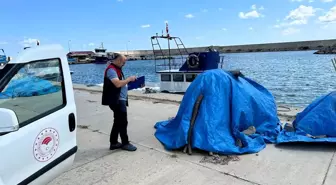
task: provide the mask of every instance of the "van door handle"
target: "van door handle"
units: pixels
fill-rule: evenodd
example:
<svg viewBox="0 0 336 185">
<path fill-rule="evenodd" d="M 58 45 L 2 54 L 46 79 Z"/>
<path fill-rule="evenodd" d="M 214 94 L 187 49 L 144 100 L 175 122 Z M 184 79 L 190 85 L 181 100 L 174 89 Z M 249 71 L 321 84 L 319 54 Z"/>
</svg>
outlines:
<svg viewBox="0 0 336 185">
<path fill-rule="evenodd" d="M 76 126 L 76 121 L 74 113 L 70 113 L 72 114 L 69 114 L 68 121 L 69 127 L 69 131 L 72 132 L 75 130 Z"/>
</svg>

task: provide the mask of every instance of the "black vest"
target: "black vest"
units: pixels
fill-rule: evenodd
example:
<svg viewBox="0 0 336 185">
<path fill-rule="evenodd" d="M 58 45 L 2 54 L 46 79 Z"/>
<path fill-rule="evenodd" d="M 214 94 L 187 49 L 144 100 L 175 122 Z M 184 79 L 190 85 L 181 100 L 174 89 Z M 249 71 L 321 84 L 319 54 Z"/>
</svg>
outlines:
<svg viewBox="0 0 336 185">
<path fill-rule="evenodd" d="M 119 102 L 119 100 L 121 88 L 117 88 L 107 76 L 107 71 L 110 69 L 115 70 L 118 76 L 119 80 L 123 80 L 124 75 L 123 74 L 122 69 L 117 66 L 113 64 L 110 64 L 106 69 L 104 75 L 104 79 L 102 97 L 102 105 L 109 106 L 114 106 L 118 104 Z M 128 101 L 127 99 L 126 104 L 128 107 Z"/>
</svg>

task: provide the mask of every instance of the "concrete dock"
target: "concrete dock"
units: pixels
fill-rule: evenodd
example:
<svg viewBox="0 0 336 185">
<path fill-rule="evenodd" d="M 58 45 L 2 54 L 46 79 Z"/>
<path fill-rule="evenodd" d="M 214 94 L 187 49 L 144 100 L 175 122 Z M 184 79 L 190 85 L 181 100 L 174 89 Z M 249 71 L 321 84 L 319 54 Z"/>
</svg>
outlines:
<svg viewBox="0 0 336 185">
<path fill-rule="evenodd" d="M 129 124 L 128 129 L 130 141 L 138 147 L 137 152 L 130 152 L 119 150 L 109 152 L 109 134 L 112 126 L 113 114 L 110 109 L 101 105 L 101 93 L 99 87 L 89 87 L 74 85 L 78 117 L 78 145 L 79 149 L 73 168 L 50 183 L 50 185 L 77 185 L 90 185 L 94 184 L 105 185 L 129 185 L 133 184 L 174 185 L 201 185 L 205 184 L 246 185 L 256 184 L 263 185 L 336 185 L 336 173 L 335 146 L 315 145 L 295 145 L 275 146 L 270 144 L 263 150 L 257 154 L 241 155 L 238 160 L 231 161 L 226 165 L 200 162 L 206 154 L 196 153 L 190 156 L 181 152 L 166 151 L 154 136 L 155 129 L 153 127 L 157 121 L 165 120 L 176 115 L 182 96 L 177 95 L 151 94 L 144 95 L 138 92 L 130 92 L 130 105 L 128 111 Z M 291 121 L 300 109 L 289 109 L 279 106 L 279 116 L 283 122 Z"/>
</svg>

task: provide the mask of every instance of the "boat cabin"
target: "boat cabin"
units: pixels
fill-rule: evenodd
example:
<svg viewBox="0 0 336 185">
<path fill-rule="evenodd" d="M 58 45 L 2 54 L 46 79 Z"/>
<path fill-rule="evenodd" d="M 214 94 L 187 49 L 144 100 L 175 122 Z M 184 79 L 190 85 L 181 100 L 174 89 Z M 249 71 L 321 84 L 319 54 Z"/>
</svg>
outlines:
<svg viewBox="0 0 336 185">
<path fill-rule="evenodd" d="M 173 37 L 169 35 L 168 31 L 168 27 L 166 24 L 166 30 L 167 34 L 160 36 L 156 35 L 151 37 L 152 44 L 154 57 L 155 61 L 155 72 L 159 75 L 160 85 L 160 91 L 164 92 L 181 93 L 185 92 L 189 86 L 197 76 L 202 73 L 206 70 L 216 69 L 223 66 L 224 57 L 221 57 L 219 52 L 209 47 L 206 51 L 202 52 L 195 52 L 189 53 L 185 47 L 183 43 L 179 37 Z M 164 50 L 162 49 L 158 39 L 164 39 L 168 41 L 168 49 Z M 170 42 L 172 41 L 176 44 L 176 48 L 171 50 L 170 46 Z"/>
</svg>

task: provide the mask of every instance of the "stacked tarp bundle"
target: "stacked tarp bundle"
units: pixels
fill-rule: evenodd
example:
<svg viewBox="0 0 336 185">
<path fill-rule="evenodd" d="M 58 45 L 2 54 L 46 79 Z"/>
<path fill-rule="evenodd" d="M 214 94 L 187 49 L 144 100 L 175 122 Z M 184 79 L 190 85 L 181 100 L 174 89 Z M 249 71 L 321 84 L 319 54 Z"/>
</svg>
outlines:
<svg viewBox="0 0 336 185">
<path fill-rule="evenodd" d="M 281 131 L 277 139 L 277 144 L 283 143 L 296 142 L 336 142 L 336 92 L 333 92 L 318 98 L 314 101 L 301 112 L 297 114 L 296 118 L 291 126 L 285 126 L 285 129 Z"/>
<path fill-rule="evenodd" d="M 61 90 L 60 86 L 53 85 L 50 81 L 46 80 L 36 77 L 30 76 L 14 80 L 11 81 L 5 91 L 0 93 L 0 99 L 4 99 L 20 97 L 25 97 L 38 96 L 52 93 L 57 92 Z"/>
<path fill-rule="evenodd" d="M 188 142 L 188 131 L 190 126 L 194 105 L 200 95 L 203 96 L 194 125 L 192 132 L 191 142 L 190 147 L 221 154 L 232 154 L 255 153 L 265 148 L 266 142 L 270 143 L 274 143 L 280 130 L 280 122 L 277 116 L 277 109 L 276 104 L 272 95 L 268 90 L 250 79 L 243 77 L 236 77 L 231 74 L 220 69 L 216 69 L 207 71 L 201 74 L 191 83 L 184 96 L 175 119 L 159 122 L 155 126 L 156 130 L 155 137 L 164 145 L 167 150 L 183 148 Z"/>
</svg>

